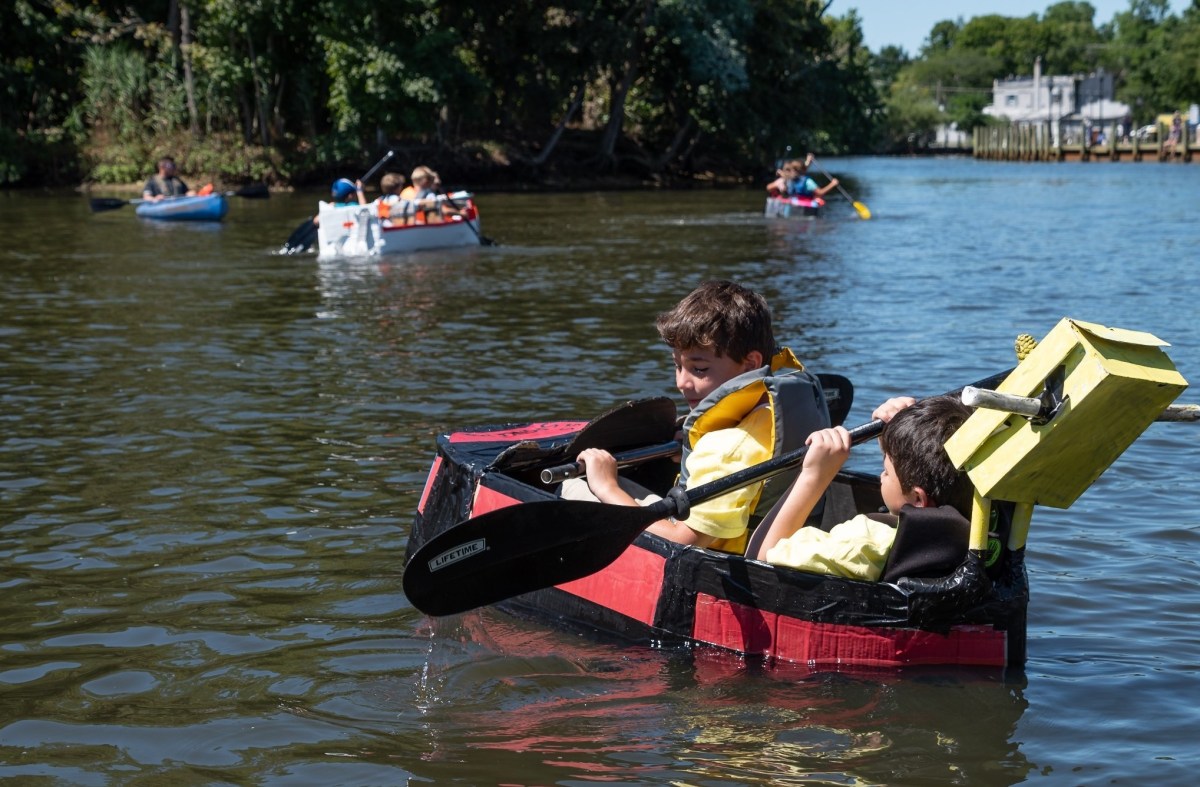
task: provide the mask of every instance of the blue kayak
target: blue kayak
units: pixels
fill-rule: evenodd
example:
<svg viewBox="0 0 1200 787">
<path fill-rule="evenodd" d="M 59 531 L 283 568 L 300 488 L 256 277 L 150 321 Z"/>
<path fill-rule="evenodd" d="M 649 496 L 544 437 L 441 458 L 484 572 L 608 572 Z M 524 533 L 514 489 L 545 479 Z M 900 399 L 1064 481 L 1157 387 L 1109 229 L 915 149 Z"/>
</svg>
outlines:
<svg viewBox="0 0 1200 787">
<path fill-rule="evenodd" d="M 137 205 L 136 214 L 142 217 L 162 220 L 185 221 L 219 221 L 226 215 L 228 208 L 226 197 L 222 194 L 213 194 L 205 196 L 171 197 L 155 202 L 143 202 Z"/>
</svg>

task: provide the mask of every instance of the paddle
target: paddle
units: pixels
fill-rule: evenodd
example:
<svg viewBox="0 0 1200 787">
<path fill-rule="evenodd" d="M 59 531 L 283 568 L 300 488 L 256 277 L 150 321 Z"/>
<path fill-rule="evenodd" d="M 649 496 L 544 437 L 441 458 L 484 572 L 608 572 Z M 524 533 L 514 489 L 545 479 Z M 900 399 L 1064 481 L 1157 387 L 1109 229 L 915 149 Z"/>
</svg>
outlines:
<svg viewBox="0 0 1200 787">
<path fill-rule="evenodd" d="M 308 250 L 317 240 L 319 228 L 314 221 L 315 216 L 310 216 L 301 222 L 292 232 L 282 246 L 279 253 L 286 254 L 297 254 Z"/>
<path fill-rule="evenodd" d="M 476 236 L 482 246 L 494 246 L 498 245 L 494 240 L 481 234 L 472 223 L 464 218 L 467 225 Z M 438 195 L 442 197 L 456 210 L 462 211 L 463 207 L 456 203 L 450 194 L 443 191 Z"/>
<path fill-rule="evenodd" d="M 962 390 L 962 401 L 970 407 L 992 409 L 1024 416 L 1034 420 L 1034 423 L 1044 423 L 1046 418 L 1052 417 L 1050 403 L 1038 398 L 1021 396 L 968 386 Z M 1156 422 L 1200 422 L 1200 405 L 1190 404 L 1171 404 L 1155 418 Z"/>
<path fill-rule="evenodd" d="M 677 441 L 672 441 L 653 445 L 617 453 L 612 456 L 620 469 L 653 460 L 679 454 L 681 450 L 681 444 Z M 543 469 L 540 473 L 540 480 L 545 484 L 555 484 L 571 478 L 581 477 L 586 474 L 585 467 L 581 462 L 571 462 L 565 464 Z"/>
<path fill-rule="evenodd" d="M 129 205 L 136 205 L 153 201 L 142 199 L 96 198 L 89 199 L 90 208 L 94 212 L 99 212 L 117 209 Z M 246 186 L 234 191 L 228 191 L 221 193 L 227 197 L 234 196 L 253 199 L 264 198 L 269 198 L 269 190 L 265 183 L 257 183 Z M 176 199 L 182 197 L 169 197 L 166 199 Z"/>
<path fill-rule="evenodd" d="M 686 519 L 692 506 L 801 465 L 808 448 L 804 447 L 690 490 L 672 489 L 665 498 L 646 507 L 611 505 L 594 502 L 556 499 L 523 503 L 482 514 L 451 527 L 418 548 L 404 570 L 403 591 L 417 609 L 434 616 L 454 614 L 587 576 L 614 562 L 646 527 L 662 518 Z M 856 444 L 878 436 L 885 424 L 878 420 L 850 429 L 851 441 Z M 972 384 L 979 388 L 994 388 L 1009 374 L 1011 369 Z"/>
<path fill-rule="evenodd" d="M 394 156 L 394 151 L 388 150 L 384 156 L 359 179 L 364 182 L 365 182 L 388 161 Z"/>
<path fill-rule="evenodd" d="M 843 188 L 839 182 L 836 186 L 840 192 L 852 205 L 860 217 L 865 220 L 871 219 L 871 212 L 865 204 L 854 200 L 850 194 Z M 823 169 L 814 156 L 812 159 L 813 163 L 822 174 L 829 180 L 833 180 L 833 178 L 827 171 Z"/>
<path fill-rule="evenodd" d="M 278 252 L 282 254 L 296 254 L 309 250 L 318 238 L 319 226 L 314 220 L 316 216 L 309 216 L 298 225 L 289 236 Z M 394 151 L 388 150 L 386 154 L 359 179 L 365 182 L 381 167 L 394 156 Z"/>
</svg>

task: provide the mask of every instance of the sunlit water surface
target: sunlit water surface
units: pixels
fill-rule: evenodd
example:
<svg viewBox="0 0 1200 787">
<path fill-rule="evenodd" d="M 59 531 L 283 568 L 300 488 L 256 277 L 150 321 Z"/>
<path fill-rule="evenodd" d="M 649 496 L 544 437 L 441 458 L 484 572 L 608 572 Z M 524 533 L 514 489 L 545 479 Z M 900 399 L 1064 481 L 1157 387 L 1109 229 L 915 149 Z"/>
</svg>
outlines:
<svg viewBox="0 0 1200 787">
<path fill-rule="evenodd" d="M 272 254 L 315 203 L 316 194 L 235 201 L 221 226 L 155 225 L 124 210 L 94 215 L 75 194 L 0 193 L 0 418 L 0 776 L 25 783 L 500 784 L 1192 784 L 1200 764 L 1200 513 L 1200 425 L 1155 424 L 1069 511 L 1038 509 L 1030 541 L 1029 664 L 1018 674 L 813 675 L 712 654 L 627 648 L 510 619 L 490 609 L 433 622 L 409 606 L 399 587 L 404 543 L 438 433 L 467 425 L 592 416 L 625 399 L 673 392 L 669 356 L 654 334 L 652 319 L 705 277 L 732 277 L 765 293 L 777 314 L 777 334 L 814 368 L 848 374 L 858 386 L 852 424 L 888 395 L 937 393 L 1012 366 L 1016 334 L 1044 335 L 1063 315 L 1158 334 L 1186 378 L 1200 379 L 1196 259 L 1200 169 L 1152 164 L 996 164 L 953 159 L 828 161 L 875 217 L 866 223 L 837 195 L 819 221 L 764 221 L 758 191 L 479 196 L 485 232 L 501 246 L 376 261 L 328 262 Z M 867 448 L 852 461 L 874 471 L 879 454 Z"/>
</svg>

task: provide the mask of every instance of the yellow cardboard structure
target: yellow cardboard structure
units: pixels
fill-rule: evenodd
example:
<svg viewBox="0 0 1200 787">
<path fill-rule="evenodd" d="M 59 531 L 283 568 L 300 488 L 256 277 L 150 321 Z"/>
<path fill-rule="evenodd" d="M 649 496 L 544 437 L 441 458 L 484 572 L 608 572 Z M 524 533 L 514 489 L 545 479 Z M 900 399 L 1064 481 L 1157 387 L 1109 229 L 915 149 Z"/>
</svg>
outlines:
<svg viewBox="0 0 1200 787">
<path fill-rule="evenodd" d="M 1162 348 L 1169 345 L 1150 334 L 1063 318 L 996 390 L 1000 392 L 1035 398 L 1041 396 L 1046 379 L 1062 366 L 1065 402 L 1053 418 L 1040 425 L 1024 417 L 993 410 L 977 409 L 945 445 L 953 463 L 967 472 L 980 497 L 1067 509 L 1188 386 Z"/>
</svg>

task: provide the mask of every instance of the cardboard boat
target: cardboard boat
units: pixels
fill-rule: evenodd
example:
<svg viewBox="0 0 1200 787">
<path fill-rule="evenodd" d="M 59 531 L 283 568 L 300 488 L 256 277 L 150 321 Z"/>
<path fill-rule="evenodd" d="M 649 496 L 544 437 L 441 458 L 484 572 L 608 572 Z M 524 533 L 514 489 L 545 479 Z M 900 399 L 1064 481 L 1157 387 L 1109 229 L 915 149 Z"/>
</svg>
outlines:
<svg viewBox="0 0 1200 787">
<path fill-rule="evenodd" d="M 824 207 L 825 202 L 821 197 L 779 196 L 767 196 L 763 215 L 769 218 L 786 218 L 806 216 L 810 217 L 819 215 L 820 209 Z"/>
<path fill-rule="evenodd" d="M 443 435 L 419 503 L 406 554 L 405 590 L 416 607 L 447 615 L 438 595 L 478 596 L 510 613 L 647 646 L 715 647 L 741 655 L 829 669 L 951 665 L 998 668 L 1024 665 L 1029 587 L 1024 558 L 1030 518 L 1035 503 L 1067 508 L 1187 386 L 1153 335 L 1064 319 L 997 388 L 1014 397 L 1040 396 L 1046 411 L 1035 418 L 979 408 L 946 445 L 951 458 L 968 473 L 977 491 L 969 532 L 962 534 L 961 558 L 953 569 L 931 577 L 916 568 L 930 535 L 900 528 L 881 582 L 867 582 L 800 571 L 722 552 L 679 545 L 641 531 L 612 562 L 563 582 L 541 583 L 535 574 L 560 575 L 541 560 L 540 545 L 522 523 L 521 506 L 541 506 L 541 511 L 574 510 L 555 501 L 555 488 L 542 479 L 542 470 L 572 460 L 584 444 L 601 444 L 615 451 L 660 440 L 675 432 L 674 406 L 664 398 L 632 402 L 592 422 L 560 421 L 468 429 Z M 876 477 L 844 470 L 828 490 L 822 512 L 806 526 L 829 527 L 856 514 L 879 511 L 882 502 Z M 515 585 L 529 590 L 511 595 L 477 585 L 493 550 L 513 552 L 526 575 Z M 655 458 L 622 471 L 649 489 L 668 491 L 678 467 L 674 458 Z M 511 506 L 517 508 L 491 520 L 508 528 L 480 538 L 469 526 Z M 574 559 L 568 551 L 547 552 L 546 561 Z M 441 544 L 463 532 L 465 541 L 447 550 Z M 569 530 L 575 523 L 565 518 L 554 526 Z"/>
<path fill-rule="evenodd" d="M 318 257 L 324 259 L 347 257 L 368 257 L 386 254 L 405 254 L 427 250 L 482 245 L 479 212 L 469 192 L 458 192 L 436 198 L 459 208 L 460 214 L 446 216 L 444 220 L 436 223 L 414 223 L 397 211 L 381 217 L 378 203 L 346 205 L 324 202 L 319 204 Z"/>
</svg>

